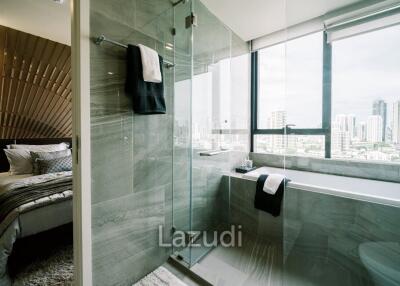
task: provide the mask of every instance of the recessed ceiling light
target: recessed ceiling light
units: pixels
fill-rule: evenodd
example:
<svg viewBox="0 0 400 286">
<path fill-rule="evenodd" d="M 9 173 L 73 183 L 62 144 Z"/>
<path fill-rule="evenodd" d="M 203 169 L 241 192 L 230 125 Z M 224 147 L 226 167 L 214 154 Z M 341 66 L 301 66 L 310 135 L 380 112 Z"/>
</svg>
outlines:
<svg viewBox="0 0 400 286">
<path fill-rule="evenodd" d="M 52 0 L 55 2 L 59 4 L 61 4 L 65 1 L 63 0 Z"/>
</svg>

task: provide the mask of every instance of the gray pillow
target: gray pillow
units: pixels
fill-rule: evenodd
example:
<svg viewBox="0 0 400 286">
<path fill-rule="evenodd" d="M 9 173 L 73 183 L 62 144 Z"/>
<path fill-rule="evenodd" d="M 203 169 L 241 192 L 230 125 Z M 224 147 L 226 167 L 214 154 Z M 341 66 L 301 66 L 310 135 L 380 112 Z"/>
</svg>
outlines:
<svg viewBox="0 0 400 286">
<path fill-rule="evenodd" d="M 72 156 L 70 155 L 71 156 L 62 157 L 48 160 L 40 159 L 37 160 L 39 167 L 40 174 L 56 173 L 57 172 L 71 171 L 72 169 Z"/>
<path fill-rule="evenodd" d="M 51 152 L 64 150 L 68 149 L 69 145 L 69 143 L 60 143 L 58 144 L 36 145 L 24 144 L 13 144 L 7 145 L 7 148 L 10 149 L 23 149 L 31 151 L 42 152 Z"/>
<path fill-rule="evenodd" d="M 28 150 L 20 149 L 4 149 L 4 151 L 7 157 L 10 166 L 10 170 L 9 170 L 12 175 L 24 174 L 28 174 L 32 173 L 32 165 L 31 156 Z"/>
<path fill-rule="evenodd" d="M 32 159 L 33 167 L 33 174 L 36 175 L 40 174 L 39 166 L 37 161 L 40 160 L 49 160 L 63 157 L 70 156 L 71 155 L 71 151 L 70 149 L 66 149 L 66 150 L 51 152 L 35 152 L 31 151 L 30 154 Z"/>
</svg>

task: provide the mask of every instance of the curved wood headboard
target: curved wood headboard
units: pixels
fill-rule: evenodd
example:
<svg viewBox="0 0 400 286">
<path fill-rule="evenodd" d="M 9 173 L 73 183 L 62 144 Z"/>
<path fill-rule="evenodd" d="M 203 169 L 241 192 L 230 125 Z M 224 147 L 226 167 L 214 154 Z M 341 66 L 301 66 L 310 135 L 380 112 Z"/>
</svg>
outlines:
<svg viewBox="0 0 400 286">
<path fill-rule="evenodd" d="M 6 27 L 0 25 L 0 139 L 29 138 L 63 138 L 72 136 L 72 113 L 71 90 L 71 48 L 66 45 Z"/>
<path fill-rule="evenodd" d="M 9 164 L 6 156 L 3 150 L 7 148 L 6 145 L 13 144 L 30 144 L 34 145 L 51 144 L 56 144 L 60 143 L 65 142 L 70 144 L 70 149 L 72 146 L 72 139 L 70 138 L 36 138 L 32 139 L 0 139 L 0 172 L 8 172 L 9 170 Z"/>
</svg>

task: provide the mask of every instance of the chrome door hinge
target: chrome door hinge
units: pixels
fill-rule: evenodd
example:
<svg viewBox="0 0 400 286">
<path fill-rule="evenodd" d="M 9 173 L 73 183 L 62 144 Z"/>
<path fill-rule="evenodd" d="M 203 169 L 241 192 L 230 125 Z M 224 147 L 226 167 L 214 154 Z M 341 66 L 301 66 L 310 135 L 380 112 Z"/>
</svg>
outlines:
<svg viewBox="0 0 400 286">
<path fill-rule="evenodd" d="M 79 137 L 77 134 L 75 137 L 75 141 L 73 146 L 72 146 L 75 150 L 75 161 L 77 165 L 79 162 L 79 158 L 80 142 Z"/>
<path fill-rule="evenodd" d="M 197 15 L 196 15 L 192 12 L 190 15 L 185 18 L 185 25 L 186 29 L 190 28 L 192 26 L 196 27 L 197 25 Z"/>
</svg>

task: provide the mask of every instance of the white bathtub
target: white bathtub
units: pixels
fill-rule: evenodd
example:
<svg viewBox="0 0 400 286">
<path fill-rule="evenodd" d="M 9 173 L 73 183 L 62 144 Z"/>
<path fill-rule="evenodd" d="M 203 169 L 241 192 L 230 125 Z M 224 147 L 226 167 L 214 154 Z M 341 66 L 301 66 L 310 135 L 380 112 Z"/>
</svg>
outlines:
<svg viewBox="0 0 400 286">
<path fill-rule="evenodd" d="M 400 183 L 395 183 L 372 180 L 355 178 L 324 174 L 303 171 L 287 170 L 279 168 L 267 167 L 262 167 L 248 173 L 241 175 L 235 173 L 235 177 L 256 181 L 260 174 L 268 174 L 277 173 L 284 174 L 291 180 L 288 184 L 288 187 L 309 191 L 359 200 L 382 204 L 400 207 Z"/>
</svg>

